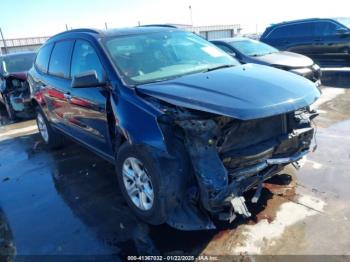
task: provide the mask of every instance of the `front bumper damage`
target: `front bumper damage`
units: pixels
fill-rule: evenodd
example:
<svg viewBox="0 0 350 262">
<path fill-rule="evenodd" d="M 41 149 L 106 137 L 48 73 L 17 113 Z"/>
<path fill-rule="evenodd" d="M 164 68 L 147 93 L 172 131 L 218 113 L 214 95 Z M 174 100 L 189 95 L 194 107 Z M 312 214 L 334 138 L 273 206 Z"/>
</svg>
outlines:
<svg viewBox="0 0 350 262">
<path fill-rule="evenodd" d="M 216 228 L 212 222 L 212 217 L 231 222 L 239 215 L 249 218 L 251 215 L 245 203 L 244 192 L 256 188 L 255 195 L 249 201 L 257 204 L 263 186 L 263 182 L 280 172 L 287 164 L 294 164 L 309 152 L 312 139 L 315 131 L 311 125 L 311 120 L 318 114 L 304 109 L 299 111 L 265 120 L 249 121 L 242 122 L 226 118 L 219 121 L 217 119 L 195 120 L 188 119 L 175 121 L 177 125 L 181 127 L 184 132 L 184 143 L 190 157 L 197 184 L 198 193 L 188 193 L 190 197 L 184 201 L 181 208 L 169 219 L 168 223 L 174 227 L 191 230 Z M 197 196 L 199 204 L 195 203 L 193 195 Z M 273 132 L 269 128 L 281 129 L 277 132 Z M 281 121 L 275 125 L 273 122 Z M 261 139 L 255 138 L 260 135 Z M 264 122 L 268 125 L 266 129 Z"/>
<path fill-rule="evenodd" d="M 5 103 L 8 103 L 10 107 L 13 111 L 17 117 L 26 118 L 34 116 L 32 108 L 32 103 L 31 103 L 29 86 L 26 80 L 22 78 L 15 75 L 10 75 L 5 78 L 1 91 Z"/>
</svg>

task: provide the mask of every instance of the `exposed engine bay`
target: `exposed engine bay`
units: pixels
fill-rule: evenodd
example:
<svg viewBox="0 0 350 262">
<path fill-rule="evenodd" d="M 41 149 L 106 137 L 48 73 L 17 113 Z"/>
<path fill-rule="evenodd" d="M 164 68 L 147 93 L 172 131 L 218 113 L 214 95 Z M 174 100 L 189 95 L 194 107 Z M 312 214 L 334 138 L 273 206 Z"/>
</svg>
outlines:
<svg viewBox="0 0 350 262">
<path fill-rule="evenodd" d="M 193 225 L 197 224 L 201 228 L 214 228 L 210 217 L 214 216 L 221 220 L 232 222 L 238 214 L 248 218 L 250 214 L 244 201 L 258 202 L 264 181 L 277 174 L 285 165 L 292 164 L 297 168 L 299 160 L 310 151 L 311 143 L 314 136 L 314 129 L 311 122 L 318 114 L 307 107 L 295 111 L 269 117 L 245 121 L 223 116 L 186 109 L 158 101 L 151 98 L 153 104 L 155 104 L 165 113 L 159 120 L 160 124 L 170 127 L 165 133 L 169 135 L 169 130 L 182 140 L 188 153 L 197 185 L 197 199 L 200 204 L 198 208 L 193 205 L 193 199 L 183 206 L 183 210 L 196 213 L 198 218 Z M 175 227 L 185 228 L 181 223 L 185 221 L 184 217 L 178 213 L 172 217 L 168 223 Z M 253 199 L 245 199 L 243 193 L 252 188 L 257 188 Z M 187 216 L 194 220 L 196 215 L 192 214 Z M 211 214 L 206 217 L 202 212 Z"/>
</svg>

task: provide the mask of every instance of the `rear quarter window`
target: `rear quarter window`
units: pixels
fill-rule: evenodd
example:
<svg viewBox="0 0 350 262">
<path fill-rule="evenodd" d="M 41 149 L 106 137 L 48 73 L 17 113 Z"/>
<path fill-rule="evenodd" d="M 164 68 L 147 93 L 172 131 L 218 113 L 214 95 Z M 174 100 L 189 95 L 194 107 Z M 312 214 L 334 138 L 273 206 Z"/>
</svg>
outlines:
<svg viewBox="0 0 350 262">
<path fill-rule="evenodd" d="M 35 62 L 36 67 L 41 71 L 45 73 L 47 73 L 50 56 L 52 50 L 53 44 L 48 44 L 46 45 L 45 45 L 41 48 L 40 49 L 37 55 Z"/>
<path fill-rule="evenodd" d="M 70 65 L 71 57 L 74 41 L 70 40 L 66 40 L 64 41 L 56 42 L 52 52 L 49 64 L 49 74 L 60 77 L 65 78 L 69 78 L 70 76 Z"/>
<path fill-rule="evenodd" d="M 338 28 L 340 28 L 342 27 L 332 22 L 324 21 L 320 21 L 322 22 L 315 23 L 314 34 L 317 36 L 322 36 L 335 35 Z"/>
</svg>

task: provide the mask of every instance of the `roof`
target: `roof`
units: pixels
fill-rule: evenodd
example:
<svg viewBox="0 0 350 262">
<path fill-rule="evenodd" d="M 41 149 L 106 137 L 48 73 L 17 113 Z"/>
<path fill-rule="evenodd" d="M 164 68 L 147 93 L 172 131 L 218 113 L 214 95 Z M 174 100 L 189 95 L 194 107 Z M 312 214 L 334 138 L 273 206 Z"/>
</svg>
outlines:
<svg viewBox="0 0 350 262">
<path fill-rule="evenodd" d="M 167 31 L 169 31 L 180 30 L 175 27 L 171 26 L 163 26 L 157 25 L 159 26 L 144 26 L 128 28 L 114 29 L 105 30 L 103 33 L 105 37 L 118 36 L 129 35 L 133 35 L 158 32 Z"/>
<path fill-rule="evenodd" d="M 272 27 L 279 25 L 291 24 L 293 23 L 306 22 L 322 20 L 335 20 L 332 18 L 305 18 L 307 19 L 302 19 L 287 21 L 285 21 L 278 23 L 271 24 L 271 28 Z"/>
<path fill-rule="evenodd" d="M 95 37 L 111 37 L 116 36 L 133 35 L 149 33 L 167 31 L 179 30 L 176 27 L 163 25 L 145 25 L 147 26 L 142 26 L 126 28 L 121 28 L 102 30 L 86 28 L 76 29 L 65 31 L 56 35 L 55 35 L 49 39 L 49 41 L 55 38 L 55 39 L 77 33 L 83 33 L 88 34 Z"/>
<path fill-rule="evenodd" d="M 234 37 L 230 38 L 227 38 L 215 39 L 211 41 L 218 41 L 227 43 L 239 41 L 249 40 L 253 40 L 252 39 L 244 37 Z"/>
</svg>

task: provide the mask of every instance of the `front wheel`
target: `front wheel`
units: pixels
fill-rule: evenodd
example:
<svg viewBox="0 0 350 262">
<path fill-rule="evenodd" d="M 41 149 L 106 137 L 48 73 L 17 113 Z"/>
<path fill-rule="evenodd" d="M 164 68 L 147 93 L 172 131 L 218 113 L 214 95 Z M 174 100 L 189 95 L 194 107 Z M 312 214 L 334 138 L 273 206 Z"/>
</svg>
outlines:
<svg viewBox="0 0 350 262">
<path fill-rule="evenodd" d="M 158 225 L 166 222 L 169 214 L 177 205 L 177 199 L 181 192 L 181 172 L 176 172 L 172 170 L 165 171 L 161 166 L 162 160 L 156 155 L 146 148 L 132 145 L 126 142 L 120 148 L 116 156 L 116 169 L 118 181 L 121 192 L 127 203 L 134 213 L 140 218 L 150 224 Z"/>
<path fill-rule="evenodd" d="M 53 129 L 43 113 L 41 109 L 37 109 L 37 113 L 36 120 L 39 133 L 44 143 L 51 149 L 53 149 L 61 147 L 64 143 L 64 138 L 60 135 L 54 130 Z"/>
</svg>

